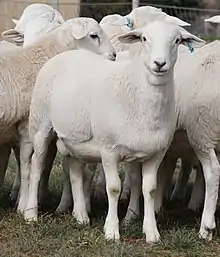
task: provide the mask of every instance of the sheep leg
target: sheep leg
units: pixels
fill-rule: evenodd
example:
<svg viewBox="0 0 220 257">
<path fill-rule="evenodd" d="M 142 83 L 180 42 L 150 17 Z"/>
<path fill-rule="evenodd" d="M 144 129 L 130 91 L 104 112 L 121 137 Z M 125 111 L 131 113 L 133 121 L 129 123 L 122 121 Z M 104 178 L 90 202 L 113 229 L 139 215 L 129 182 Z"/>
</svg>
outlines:
<svg viewBox="0 0 220 257">
<path fill-rule="evenodd" d="M 120 199 L 121 198 L 123 200 L 129 199 L 128 198 L 129 196 L 131 192 L 130 193 L 131 189 L 131 176 L 130 172 L 127 172 L 126 168 L 125 170 L 125 177 L 123 183 L 123 187 L 121 195 Z"/>
<path fill-rule="evenodd" d="M 181 169 L 179 175 L 179 176 L 176 183 L 172 193 L 171 198 L 172 201 L 177 200 L 183 201 L 185 196 L 187 183 L 188 183 L 189 177 L 192 170 L 192 168 L 191 163 L 187 162 L 183 160 L 182 161 Z"/>
<path fill-rule="evenodd" d="M 86 202 L 83 190 L 83 172 L 85 165 L 74 158 L 69 156 L 67 156 L 67 164 L 69 168 L 70 175 L 70 179 L 72 190 L 72 194 L 73 198 L 74 206 L 72 214 L 74 216 L 78 223 L 83 224 L 89 224 L 90 222 L 86 208 Z"/>
<path fill-rule="evenodd" d="M 43 172 L 42 177 L 40 181 L 39 194 L 40 203 L 43 204 L 45 204 L 50 198 L 49 184 L 48 186 L 50 174 L 52 169 L 54 160 L 56 156 L 57 151 L 56 144 L 56 140 L 52 140 L 48 148 L 48 150 L 45 162 L 45 168 Z"/>
<path fill-rule="evenodd" d="M 32 145 L 30 141 L 28 135 L 27 137 L 28 133 L 26 130 L 26 133 L 23 134 L 20 139 L 20 173 L 21 178 L 20 183 L 19 197 L 17 211 L 20 213 L 24 214 L 25 208 L 26 210 L 26 206 L 28 195 L 29 179 L 31 164 L 31 158 L 33 151 Z"/>
<path fill-rule="evenodd" d="M 99 174 L 96 182 L 95 185 L 94 195 L 93 195 L 95 199 L 99 200 L 104 197 L 102 196 L 105 195 L 106 191 L 105 192 L 106 183 L 104 171 L 103 166 L 102 164 L 98 164 L 99 166 Z"/>
<path fill-rule="evenodd" d="M 47 154 L 48 147 L 50 143 L 49 136 L 49 132 L 50 130 L 46 131 L 38 131 L 35 135 L 33 141 L 34 152 L 32 156 L 31 165 L 31 170 L 29 180 L 29 188 L 27 204 L 25 212 L 25 219 L 29 221 L 29 220 L 33 220 L 35 221 L 37 220 L 38 208 L 38 193 L 39 185 L 42 173 L 43 173 L 45 158 Z"/>
<path fill-rule="evenodd" d="M 220 173 L 220 166 L 216 155 L 214 149 L 211 149 L 209 153 L 207 155 L 203 155 L 196 152 L 197 156 L 201 162 L 204 174 L 206 188 L 205 195 L 205 199 L 202 217 L 200 229 L 199 233 L 200 237 L 209 240 L 213 239 L 212 238 L 212 232 L 215 228 L 216 227 L 215 218 L 214 213 L 215 215 L 217 201 L 218 197 L 219 177 Z"/>
<path fill-rule="evenodd" d="M 131 187 L 130 188 L 131 191 L 130 195 L 130 199 L 126 215 L 124 220 L 124 224 L 128 224 L 134 219 L 140 215 L 140 208 L 139 203 L 141 191 L 141 173 L 142 165 L 139 163 L 130 163 L 130 164 L 125 166 L 126 173 L 127 172 L 129 172 L 130 178 Z"/>
<path fill-rule="evenodd" d="M 148 160 L 143 163 L 142 168 L 142 173 L 143 179 L 142 186 L 142 190 L 144 198 L 144 213 L 143 232 L 146 236 L 146 242 L 149 243 L 153 243 L 159 241 L 160 237 L 157 227 L 155 216 L 154 208 L 154 204 L 155 194 L 157 186 L 157 175 L 158 169 L 163 158 L 165 153 L 166 152 L 162 151 L 153 156 Z"/>
<path fill-rule="evenodd" d="M 13 183 L 10 195 L 11 201 L 16 202 L 14 201 L 18 200 L 18 196 L 20 187 L 21 176 L 20 167 L 20 149 L 18 145 L 15 145 L 11 148 L 13 148 L 13 151 L 16 159 L 17 165 L 18 166 L 15 174 L 15 178 Z"/>
<path fill-rule="evenodd" d="M 205 187 L 205 183 L 204 176 L 203 174 L 201 165 L 199 165 L 196 171 L 196 178 L 191 195 L 191 196 L 190 200 L 188 204 L 188 208 L 195 211 L 197 210 L 204 199 Z"/>
<path fill-rule="evenodd" d="M 159 168 L 158 173 L 157 180 L 158 180 L 155 197 L 155 212 L 158 214 L 163 204 L 164 194 L 165 190 L 170 191 L 168 190 L 172 182 L 173 174 L 176 166 L 177 158 L 171 160 L 168 158 L 164 158 L 164 159 Z"/>
<path fill-rule="evenodd" d="M 97 165 L 98 164 L 87 164 L 83 172 L 83 186 L 84 194 L 86 202 L 86 208 L 88 213 L 92 212 L 91 211 L 91 188 L 92 182 L 95 172 Z"/>
<path fill-rule="evenodd" d="M 64 176 L 64 180 L 62 194 L 61 199 L 59 205 L 56 210 L 56 212 L 61 213 L 65 213 L 71 208 L 73 203 L 71 187 L 69 173 L 69 168 L 66 157 L 64 157 L 62 165 L 63 166 Z"/>
<path fill-rule="evenodd" d="M 0 175 L 0 186 L 2 186 L 4 182 L 6 172 L 9 160 L 9 159 L 11 152 L 11 147 L 8 145 L 3 145 L 0 149 L 0 166 L 1 170 Z"/>
<path fill-rule="evenodd" d="M 118 203 L 121 191 L 121 183 L 119 175 L 119 170 L 117 157 L 114 152 L 106 151 L 102 151 L 102 161 L 105 174 L 106 182 L 106 188 L 108 199 L 108 213 L 105 222 L 104 228 L 105 238 L 109 240 L 118 240 L 120 239 L 119 228 L 119 221 L 117 211 L 118 213 Z"/>
</svg>

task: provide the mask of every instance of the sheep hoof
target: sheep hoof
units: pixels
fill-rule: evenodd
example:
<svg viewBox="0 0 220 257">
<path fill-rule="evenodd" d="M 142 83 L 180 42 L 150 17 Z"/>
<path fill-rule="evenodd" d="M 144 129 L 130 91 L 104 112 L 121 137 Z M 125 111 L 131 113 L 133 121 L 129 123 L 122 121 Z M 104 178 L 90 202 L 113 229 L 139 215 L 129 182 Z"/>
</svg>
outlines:
<svg viewBox="0 0 220 257">
<path fill-rule="evenodd" d="M 115 241 L 115 242 L 120 240 L 120 236 L 119 231 L 112 231 L 114 230 L 105 232 L 105 237 L 107 240 L 111 240 Z"/>
<path fill-rule="evenodd" d="M 212 239 L 213 229 L 210 229 L 206 227 L 207 228 L 200 228 L 199 237 L 199 238 L 207 240 L 207 241 L 211 241 Z"/>
<path fill-rule="evenodd" d="M 91 224 L 90 223 L 90 220 L 87 214 L 88 213 L 85 213 L 81 212 L 83 213 L 78 213 L 78 214 L 75 212 L 72 213 L 72 214 L 76 220 L 78 224 L 87 225 Z"/>
<path fill-rule="evenodd" d="M 72 206 L 72 204 L 66 203 L 60 203 L 55 212 L 59 214 L 63 214 L 68 213 L 68 212 Z"/>
<path fill-rule="evenodd" d="M 105 238 L 108 240 L 119 241 L 120 239 L 119 228 L 117 222 L 116 224 L 112 224 L 108 222 L 106 222 L 104 228 Z"/>
<path fill-rule="evenodd" d="M 28 222 L 36 222 L 37 220 L 37 208 L 31 208 L 33 209 L 25 210 L 24 215 L 25 220 Z"/>
<path fill-rule="evenodd" d="M 150 231 L 146 232 L 148 233 L 144 232 L 146 237 L 146 243 L 152 244 L 156 243 L 160 241 L 160 235 L 157 229 L 154 231 Z"/>
</svg>

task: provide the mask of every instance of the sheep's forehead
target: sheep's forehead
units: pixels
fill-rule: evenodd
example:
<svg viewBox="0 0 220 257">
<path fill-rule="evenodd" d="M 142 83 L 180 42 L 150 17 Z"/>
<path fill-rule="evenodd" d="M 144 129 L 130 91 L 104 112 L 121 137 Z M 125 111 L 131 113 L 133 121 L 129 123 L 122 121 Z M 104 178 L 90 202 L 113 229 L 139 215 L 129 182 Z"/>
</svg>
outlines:
<svg viewBox="0 0 220 257">
<path fill-rule="evenodd" d="M 142 13 L 143 14 L 147 15 L 148 14 L 158 13 L 162 12 L 162 10 L 151 6 L 143 6 L 138 8 L 137 8 L 132 11 L 134 13 L 137 15 Z"/>
<path fill-rule="evenodd" d="M 83 21 L 86 26 L 88 30 L 88 31 L 92 32 L 96 32 L 101 33 L 102 31 L 102 30 L 98 22 L 93 19 L 88 18 Z"/>
<path fill-rule="evenodd" d="M 156 40 L 160 40 L 161 44 L 163 42 L 168 42 L 174 40 L 180 33 L 178 27 L 170 23 L 166 22 L 163 22 L 157 21 L 151 23 L 143 29 L 143 31 L 142 35 L 148 38 L 153 41 Z"/>
<path fill-rule="evenodd" d="M 115 21 L 122 17 L 121 15 L 117 14 L 110 14 L 112 15 L 108 15 L 103 18 L 100 22 L 100 25 L 104 24 L 107 23 L 105 24 L 110 24 Z"/>
</svg>

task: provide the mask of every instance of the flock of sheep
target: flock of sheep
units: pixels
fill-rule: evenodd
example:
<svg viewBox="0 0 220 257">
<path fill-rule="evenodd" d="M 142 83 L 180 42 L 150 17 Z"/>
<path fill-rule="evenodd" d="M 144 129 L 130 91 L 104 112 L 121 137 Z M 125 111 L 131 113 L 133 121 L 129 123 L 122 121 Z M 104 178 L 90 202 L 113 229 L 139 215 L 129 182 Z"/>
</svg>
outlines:
<svg viewBox="0 0 220 257">
<path fill-rule="evenodd" d="M 99 162 L 100 168 L 95 190 L 97 196 L 106 188 L 108 200 L 108 212 L 104 226 L 105 238 L 119 240 L 118 202 L 121 194 L 121 182 L 119 176 L 119 162 L 124 163 L 125 177 L 122 195 L 130 194 L 129 206 L 124 221 L 126 225 L 139 215 L 139 198 L 142 191 L 144 198 L 144 212 L 143 231 L 146 236 L 146 242 L 157 242 L 160 238 L 154 213 L 159 211 L 170 187 L 178 158 L 182 159 L 182 168 L 171 198 L 181 198 L 193 167 L 196 167 L 196 178 L 188 208 L 197 209 L 204 198 L 204 206 L 199 234 L 201 238 L 212 240 L 212 232 L 216 225 L 214 216 L 218 197 L 220 166 L 218 160 L 220 133 L 220 72 L 220 40 L 206 45 L 204 41 L 182 28 L 191 24 L 166 14 L 160 9 L 148 6 L 136 8 L 125 16 L 114 14 L 106 16 L 99 23 L 93 19 L 80 17 L 65 21 L 57 10 L 45 4 L 32 4 L 25 9 L 19 20 L 12 19 L 16 27 L 2 32 L 3 39 L 8 40 L 0 42 L 0 183 L 3 183 L 11 150 L 15 153 L 18 167 L 11 193 L 11 199 L 17 201 L 17 211 L 22 214 L 27 221 L 37 221 L 38 207 L 48 196 L 48 181 L 55 157 L 58 149 L 63 158 L 64 182 L 62 196 L 57 211 L 66 213 L 74 201 L 73 215 L 79 223 L 90 223 L 88 214 L 91 210 L 91 183 Z M 220 16 L 216 16 L 204 21 L 220 23 Z"/>
</svg>

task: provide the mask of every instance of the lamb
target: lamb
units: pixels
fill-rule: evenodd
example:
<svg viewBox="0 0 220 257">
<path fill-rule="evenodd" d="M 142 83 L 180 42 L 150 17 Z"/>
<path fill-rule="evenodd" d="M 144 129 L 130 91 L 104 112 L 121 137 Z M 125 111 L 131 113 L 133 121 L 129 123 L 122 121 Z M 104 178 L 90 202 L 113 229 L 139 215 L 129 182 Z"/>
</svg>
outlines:
<svg viewBox="0 0 220 257">
<path fill-rule="evenodd" d="M 129 32 L 119 37 L 122 42 L 129 43 L 142 42 L 143 51 L 136 59 L 123 62 L 111 62 L 88 51 L 69 51 L 56 56 L 46 63 L 37 76 L 36 85 L 33 90 L 29 120 L 29 133 L 34 152 L 32 158 L 32 163 L 29 183 L 29 191 L 25 215 L 26 220 L 37 220 L 37 194 L 38 186 L 43 169 L 45 159 L 50 141 L 54 136 L 54 130 L 58 138 L 57 145 L 59 151 L 67 160 L 69 166 L 74 204 L 73 214 L 79 223 L 88 223 L 89 219 L 84 198 L 82 171 L 84 167 L 84 161 L 89 162 L 102 161 L 106 179 L 106 186 L 109 204 L 109 209 L 104 228 L 106 239 L 120 239 L 117 212 L 118 201 L 121 189 L 120 180 L 118 174 L 118 162 L 143 162 L 143 191 L 145 202 L 145 214 L 143 228 L 147 242 L 157 242 L 159 238 L 154 212 L 154 191 L 156 187 L 157 170 L 172 139 L 175 128 L 176 121 L 174 97 L 173 72 L 179 44 L 187 45 L 189 41 L 194 43 L 196 48 L 203 45 L 204 41 L 189 33 L 183 29 L 167 22 L 156 21 L 141 29 Z M 84 77 L 80 77 L 83 71 Z M 59 66 L 62 61 L 62 68 Z"/>
<path fill-rule="evenodd" d="M 197 168 L 196 179 L 191 196 L 188 206 L 189 209 L 196 210 L 200 205 L 204 198 L 204 186 L 205 186 L 203 173 L 202 172 L 201 167 Z M 214 16 L 204 20 L 206 21 L 204 22 L 219 23 L 220 23 L 220 16 L 218 15 L 216 16 Z M 183 181 L 185 182 L 183 182 L 178 186 L 182 187 L 180 189 L 184 187 L 188 180 L 189 173 L 188 173 L 184 171 L 184 173 L 180 175 L 184 178 Z M 179 189 L 178 192 L 175 194 L 173 194 L 173 197 L 178 197 L 178 193 L 181 191 Z"/>
<path fill-rule="evenodd" d="M 201 163 L 204 175 L 206 189 L 204 206 L 200 231 L 200 236 L 209 240 L 212 240 L 212 232 L 215 228 L 215 217 L 214 217 L 218 195 L 220 168 L 217 156 L 219 153 L 219 138 L 220 132 L 219 119 L 220 115 L 219 104 L 220 101 L 219 96 L 219 72 L 220 58 L 219 53 L 220 45 L 220 41 L 214 41 L 201 49 L 194 55 L 188 57 L 189 68 L 180 63 L 177 63 L 176 70 L 176 76 L 175 80 L 176 84 L 176 89 L 177 109 L 178 119 L 177 128 L 181 129 L 185 129 L 189 142 L 197 157 Z M 183 73 L 188 73 L 186 78 Z"/>
<path fill-rule="evenodd" d="M 25 8 L 19 20 L 12 19 L 13 23 L 16 25 L 14 29 L 10 29 L 3 32 L 3 37 L 11 40 L 15 44 L 8 42 L 4 41 L 0 42 L 0 53 L 6 53 L 6 51 L 14 50 L 16 47 L 16 45 L 22 45 L 25 47 L 32 44 L 41 37 L 58 26 L 64 21 L 61 15 L 58 11 L 54 9 L 50 6 L 45 4 L 32 4 Z M 20 174 L 19 167 L 20 169 L 19 148 L 19 144 L 15 142 L 12 146 L 17 162 L 18 168 L 12 188 L 11 195 L 11 200 L 16 201 L 20 185 Z M 1 166 L 0 177 L 0 185 L 4 184 L 3 183 L 8 162 L 11 151 L 11 145 L 5 145 L 0 148 L 0 156 Z M 44 197 L 47 193 L 44 193 Z M 47 185 L 45 187 L 47 190 Z"/>
<path fill-rule="evenodd" d="M 167 15 L 166 13 L 162 12 L 162 10 L 154 7 L 148 6 L 141 7 L 135 8 L 132 12 L 125 16 L 123 16 L 116 14 L 107 15 L 100 21 L 100 25 L 109 38 L 114 47 L 117 52 L 116 60 L 121 61 L 125 60 L 129 58 L 134 58 L 138 53 L 141 49 L 141 45 L 138 43 L 130 45 L 122 43 L 118 40 L 118 36 L 135 28 L 139 28 L 155 20 L 166 20 L 177 25 L 182 26 L 190 26 L 190 24 L 175 17 Z M 62 213 L 66 212 L 72 205 L 70 184 L 67 180 L 69 179 L 67 174 L 65 179 L 63 191 L 60 203 L 57 208 L 57 212 Z M 99 199 L 105 191 L 105 179 L 103 170 L 100 164 L 100 170 L 98 178 L 96 182 L 94 196 Z M 137 185 L 137 182 L 133 175 L 129 172 L 125 172 L 125 178 L 121 198 L 126 199 L 130 192 L 131 183 L 130 182 L 130 176 L 132 176 L 135 181 L 133 184 Z M 133 193 L 132 191 L 131 201 L 131 205 L 129 205 L 128 211 L 125 220 L 127 224 L 131 219 L 136 216 L 139 211 L 137 208 L 136 203 L 137 201 L 133 200 Z M 126 169 L 132 172 L 132 168 L 126 165 Z M 135 199 L 138 191 L 140 190 L 134 189 Z M 136 180 L 140 182 L 140 178 Z M 179 49 L 185 49 L 180 47 Z M 186 51 L 180 51 L 186 53 Z"/>
<path fill-rule="evenodd" d="M 10 29 L 3 32 L 3 37 L 10 39 L 15 43 L 22 45 L 25 47 L 32 44 L 39 38 L 43 35 L 51 31 L 63 23 L 65 22 L 61 14 L 57 10 L 46 4 L 35 3 L 37 4 L 32 4 L 26 7 L 21 15 L 20 20 L 12 19 L 16 25 L 14 29 Z"/>
<path fill-rule="evenodd" d="M 59 53 L 72 49 L 84 48 L 93 51 L 98 54 L 102 54 L 107 58 L 114 60 L 115 58 L 115 52 L 106 35 L 95 20 L 90 18 L 77 18 L 69 20 L 37 41 L 33 46 L 17 49 L 0 58 L 0 63 L 1 67 L 0 72 L 2 90 L 4 93 L 4 98 L 2 94 L 0 121 L 1 125 L 0 134 L 0 140 L 1 144 L 9 142 L 17 137 L 20 143 L 21 181 L 20 194 L 18 206 L 18 211 L 21 212 L 25 209 L 25 199 L 27 195 L 27 190 L 28 184 L 25 184 L 28 173 L 29 164 L 26 159 L 26 155 L 31 154 L 31 151 L 27 127 L 30 101 L 32 90 L 34 86 L 36 76 L 42 66 L 52 57 Z M 48 161 L 48 169 L 51 169 L 52 163 L 51 157 Z"/>
</svg>

